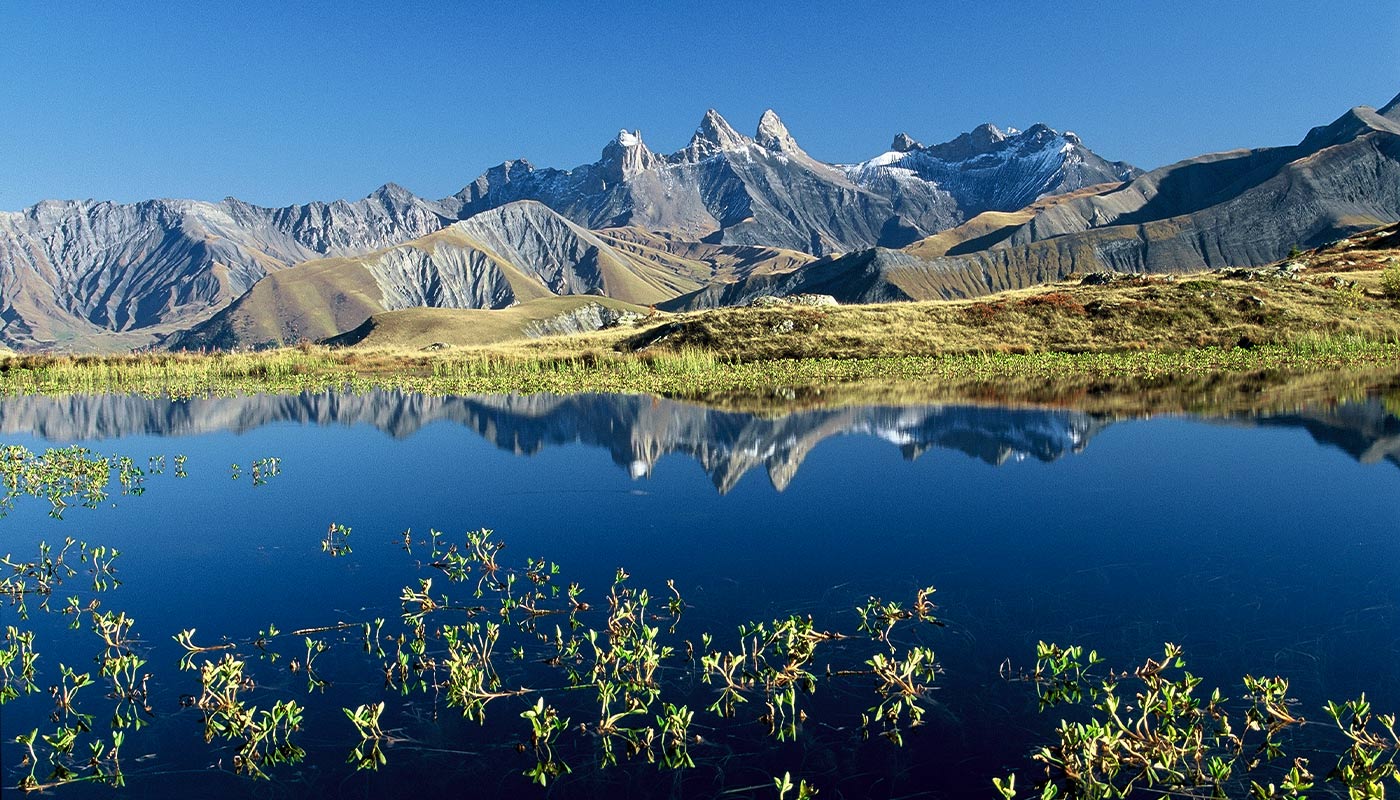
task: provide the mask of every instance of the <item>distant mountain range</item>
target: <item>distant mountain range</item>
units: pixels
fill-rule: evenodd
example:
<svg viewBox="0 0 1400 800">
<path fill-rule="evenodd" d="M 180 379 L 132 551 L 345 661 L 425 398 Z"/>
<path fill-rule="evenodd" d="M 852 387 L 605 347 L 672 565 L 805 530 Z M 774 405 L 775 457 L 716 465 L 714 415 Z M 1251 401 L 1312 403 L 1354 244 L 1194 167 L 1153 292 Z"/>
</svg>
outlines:
<svg viewBox="0 0 1400 800">
<path fill-rule="evenodd" d="M 1207 155 L 1149 172 L 1098 157 L 1076 137 L 1038 124 L 1022 132 L 985 125 L 943 144 L 925 146 L 900 133 L 887 152 L 859 164 L 831 165 L 807 155 L 773 111 L 764 113 L 753 138 L 740 134 L 714 111 L 707 112 L 687 146 L 671 154 L 653 153 L 638 132 L 621 132 L 594 163 L 563 171 L 512 160 L 491 169 L 451 197 L 428 201 L 390 183 L 363 199 L 269 209 L 237 201 L 152 200 L 128 205 L 89 201 L 45 201 L 19 212 L 0 212 L 0 343 L 19 349 L 101 349 L 257 346 L 336 336 L 380 312 L 413 307 L 497 308 L 552 295 L 595 294 L 637 304 L 683 309 L 744 302 L 759 295 L 818 291 L 848 302 L 972 296 L 1092 269 L 1171 271 L 1264 263 L 1352 231 L 1400 219 L 1400 113 L 1394 100 L 1378 111 L 1359 107 L 1290 147 Z"/>
</svg>

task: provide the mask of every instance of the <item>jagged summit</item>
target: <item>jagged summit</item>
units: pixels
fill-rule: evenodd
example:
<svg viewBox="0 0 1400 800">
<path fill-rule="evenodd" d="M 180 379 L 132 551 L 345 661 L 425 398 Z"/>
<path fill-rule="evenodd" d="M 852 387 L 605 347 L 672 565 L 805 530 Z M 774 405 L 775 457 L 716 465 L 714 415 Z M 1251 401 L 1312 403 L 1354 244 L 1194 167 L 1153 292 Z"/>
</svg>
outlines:
<svg viewBox="0 0 1400 800">
<path fill-rule="evenodd" d="M 655 167 L 660 163 L 660 158 L 651 152 L 643 142 L 640 130 L 630 131 L 622 129 L 614 139 L 604 149 L 598 167 L 603 181 L 617 182 Z"/>
<path fill-rule="evenodd" d="M 401 203 L 408 203 L 416 199 L 412 192 L 397 183 L 389 182 L 384 184 L 369 194 L 366 199 L 378 200 L 382 202 Z"/>
<path fill-rule="evenodd" d="M 756 131 L 755 142 L 760 146 L 771 151 L 794 153 L 802 152 L 786 127 L 779 117 L 772 109 L 767 109 L 761 117 Z"/>
<path fill-rule="evenodd" d="M 902 132 L 895 136 L 890 148 L 892 152 L 904 153 L 923 148 L 923 144 L 914 139 L 907 133 Z"/>
<path fill-rule="evenodd" d="M 687 147 L 677 155 L 691 161 L 700 160 L 725 151 L 741 149 L 749 140 L 732 127 L 715 109 L 708 109 L 705 114 Z"/>
</svg>

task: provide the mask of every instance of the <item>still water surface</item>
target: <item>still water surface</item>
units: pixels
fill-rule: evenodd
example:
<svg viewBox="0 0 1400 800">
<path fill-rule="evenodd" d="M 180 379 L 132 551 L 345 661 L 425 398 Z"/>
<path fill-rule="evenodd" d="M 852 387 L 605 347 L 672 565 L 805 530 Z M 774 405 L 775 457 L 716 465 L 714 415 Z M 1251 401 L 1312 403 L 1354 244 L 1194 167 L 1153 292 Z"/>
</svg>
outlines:
<svg viewBox="0 0 1400 800">
<path fill-rule="evenodd" d="M 1285 675 L 1306 716 L 1321 717 L 1320 703 L 1366 692 L 1381 710 L 1400 709 L 1400 424 L 1377 400 L 1262 417 L 1117 419 L 1072 411 L 959 406 L 861 407 L 751 415 L 650 398 L 606 396 L 438 398 L 372 393 L 168 401 L 123 397 L 0 400 L 2 439 L 36 449 L 77 442 L 103 454 L 187 456 L 188 477 L 151 476 L 145 493 L 49 519 L 45 501 L 30 499 L 1 521 L 0 553 L 30 554 L 38 542 L 71 536 L 120 548 L 120 588 L 100 596 L 104 607 L 131 615 L 149 673 L 154 717 L 125 744 L 126 796 L 544 796 L 521 775 L 534 761 L 515 746 L 528 738 L 525 697 L 497 700 L 482 727 L 427 695 L 385 692 L 381 670 L 353 636 L 342 636 L 317 663 L 330 686 L 311 692 L 287 660 L 305 655 L 303 637 L 283 637 L 279 662 L 259 661 L 247 644 L 271 623 L 285 631 L 386 617 L 395 626 L 403 587 L 440 574 L 402 544 L 437 529 L 453 540 L 484 526 L 507 544 L 503 563 L 543 556 L 599 605 L 618 566 L 659 597 L 671 578 L 688 605 L 677 636 L 694 641 L 706 630 L 727 646 L 743 621 L 811 613 L 820 627 L 855 632 L 855 606 L 871 595 L 909 602 L 918 588 L 933 584 L 945 627 L 920 633 L 942 664 L 925 726 L 905 736 L 904 748 L 855 733 L 871 698 L 866 683 L 822 680 L 796 742 L 775 743 L 747 711 L 737 727 L 702 710 L 715 695 L 679 657 L 667 677 L 695 713 L 697 767 L 678 774 L 637 762 L 599 772 L 589 737 L 570 734 L 562 753 L 575 771 L 550 785 L 551 796 L 774 796 L 770 777 L 788 771 L 814 782 L 826 797 L 990 796 L 991 776 L 1035 771 L 1026 754 L 1049 738 L 1056 716 L 1038 714 L 1032 690 L 997 677 L 1000 664 L 1030 665 L 1037 640 L 1092 645 L 1118 667 L 1139 663 L 1169 641 L 1183 644 L 1193 671 L 1234 693 L 1245 672 Z M 178 700 L 199 691 L 198 673 L 180 672 L 174 634 L 188 627 L 201 644 L 242 641 L 260 705 L 294 697 L 308 709 L 298 741 L 308 756 L 257 784 L 232 773 L 229 749 L 203 743 L 200 714 Z M 0 621 L 36 629 L 43 687 L 59 662 L 92 668 L 93 636 L 39 612 L 23 623 L 6 607 Z M 386 699 L 384 726 L 400 738 L 378 773 L 356 773 L 344 761 L 356 738 L 340 708 Z M 8 704 L 0 718 L 4 784 L 12 787 L 24 773 L 15 736 L 46 725 L 50 699 L 43 693 Z M 330 522 L 351 526 L 352 554 L 330 559 L 320 542 Z M 280 475 L 253 487 L 247 465 L 268 455 L 280 458 Z M 577 723 L 590 719 L 589 699 L 563 697 L 559 707 Z M 102 729 L 111 704 L 92 688 L 84 704 Z M 111 795 L 104 787 L 69 787 L 60 796 Z M 521 667 L 516 685 L 537 676 Z"/>
</svg>

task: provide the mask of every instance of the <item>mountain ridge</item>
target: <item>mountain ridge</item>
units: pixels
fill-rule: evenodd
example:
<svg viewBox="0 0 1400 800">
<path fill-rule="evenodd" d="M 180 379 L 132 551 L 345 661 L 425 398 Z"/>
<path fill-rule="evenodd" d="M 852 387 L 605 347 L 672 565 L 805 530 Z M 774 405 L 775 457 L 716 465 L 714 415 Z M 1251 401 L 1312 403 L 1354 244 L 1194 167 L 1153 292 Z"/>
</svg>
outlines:
<svg viewBox="0 0 1400 800">
<path fill-rule="evenodd" d="M 215 202 L 163 198 L 126 204 L 92 200 L 42 201 L 21 211 L 0 213 L 0 342 L 23 349 L 119 348 L 148 345 L 208 321 L 267 276 L 306 261 L 359 256 L 425 236 L 473 216 L 521 200 L 539 200 L 576 225 L 587 228 L 639 227 L 712 245 L 774 247 L 823 255 L 883 243 L 904 242 L 961 220 L 956 199 L 921 179 L 903 180 L 896 199 L 881 195 L 879 185 L 860 186 L 841 167 L 816 160 L 802 149 L 777 114 L 769 110 L 760 119 L 754 137 L 742 136 L 715 110 L 709 110 L 686 146 L 666 156 L 650 152 L 638 131 L 622 131 L 603 150 L 599 161 L 570 170 L 539 169 L 521 159 L 492 167 L 451 197 L 428 201 L 393 183 L 386 183 L 358 201 L 318 201 L 279 208 L 262 207 L 233 198 Z"/>
<path fill-rule="evenodd" d="M 1022 132 L 985 124 L 945 142 L 928 146 L 901 132 L 885 153 L 857 164 L 828 164 L 808 155 L 775 111 L 764 111 L 751 138 L 710 109 L 684 147 L 667 155 L 651 151 L 639 131 L 620 130 L 594 162 L 564 171 L 510 160 L 487 170 L 452 197 L 428 201 L 390 182 L 358 201 L 315 202 L 272 210 L 240 201 L 153 200 L 130 204 L 88 201 L 43 201 L 22 211 L 0 213 L 0 344 L 19 349 L 114 349 L 193 342 L 278 343 L 343 334 L 374 313 L 408 307 L 494 308 L 549 295 L 603 294 L 640 305 L 685 309 L 747 302 L 762 294 L 821 293 L 849 302 L 968 297 L 1094 271 L 1177 272 L 1274 262 L 1293 246 L 1311 246 L 1400 218 L 1400 101 L 1400 95 L 1377 110 L 1361 105 L 1310 131 L 1295 145 L 1207 154 L 1147 172 L 1097 156 L 1074 134 L 1036 124 Z M 224 325 L 243 313 L 242 328 Z"/>
</svg>

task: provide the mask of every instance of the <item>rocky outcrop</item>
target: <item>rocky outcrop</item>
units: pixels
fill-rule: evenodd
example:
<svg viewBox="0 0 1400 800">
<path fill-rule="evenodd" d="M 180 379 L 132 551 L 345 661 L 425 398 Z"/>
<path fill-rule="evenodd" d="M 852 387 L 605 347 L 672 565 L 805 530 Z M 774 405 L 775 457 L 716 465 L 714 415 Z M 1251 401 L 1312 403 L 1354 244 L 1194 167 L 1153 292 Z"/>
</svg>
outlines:
<svg viewBox="0 0 1400 800">
<path fill-rule="evenodd" d="M 156 200 L 127 205 L 88 201 L 47 201 L 17 213 L 0 213 L 0 340 L 19 348 L 83 346 L 99 335 L 114 332 L 145 333 L 131 342 L 149 342 L 152 333 L 196 324 L 233 300 L 267 274 L 315 257 L 357 254 L 405 241 L 439 229 L 454 218 L 441 205 L 416 198 L 400 187 L 389 185 L 358 202 L 314 203 L 280 209 L 260 208 L 231 198 L 218 204 L 183 200 Z"/>
<path fill-rule="evenodd" d="M 555 316 L 529 323 L 524 328 L 525 335 L 534 338 L 590 332 L 632 324 L 644 318 L 642 314 L 628 310 L 612 308 L 597 302 L 593 302 Z"/>
</svg>

